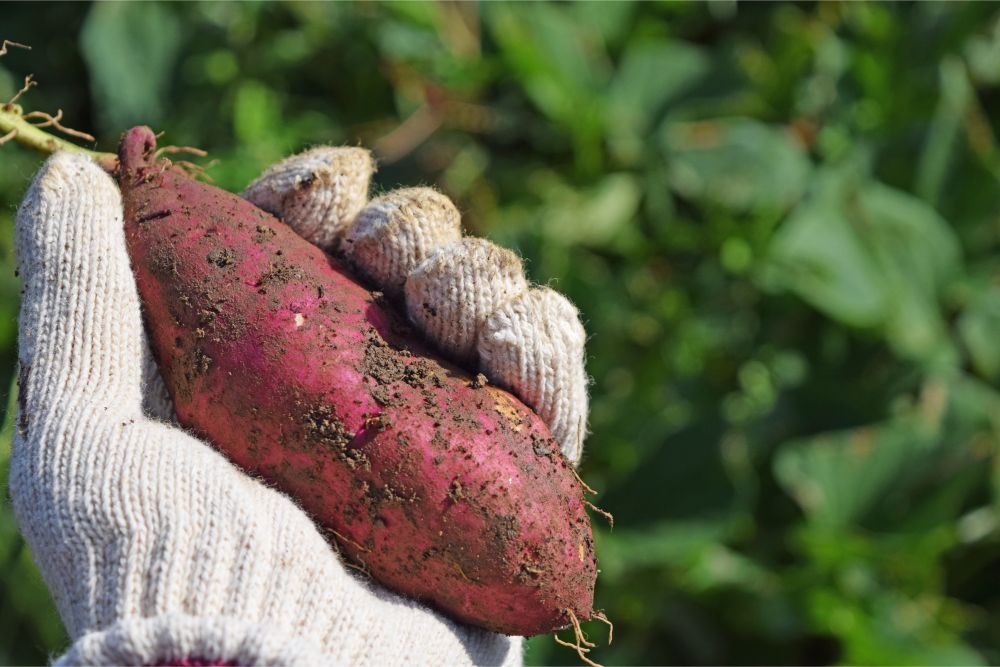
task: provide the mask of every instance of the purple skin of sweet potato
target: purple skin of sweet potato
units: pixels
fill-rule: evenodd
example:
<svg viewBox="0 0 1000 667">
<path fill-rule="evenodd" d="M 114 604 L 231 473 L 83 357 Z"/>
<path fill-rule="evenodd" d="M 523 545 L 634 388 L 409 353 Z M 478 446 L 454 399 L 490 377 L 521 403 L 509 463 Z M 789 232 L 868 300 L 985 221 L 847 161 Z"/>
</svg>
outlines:
<svg viewBox="0 0 1000 667">
<path fill-rule="evenodd" d="M 591 617 L 596 568 L 591 529 L 579 480 L 540 418 L 511 394 L 473 380 L 468 373 L 434 355 L 380 297 L 357 283 L 338 260 L 316 248 L 274 217 L 233 194 L 191 179 L 181 170 L 153 157 L 155 137 L 147 127 L 127 131 L 120 145 L 117 178 L 124 200 L 126 238 L 152 347 L 181 424 L 214 445 L 239 466 L 290 495 L 336 543 L 342 554 L 388 588 L 434 605 L 458 620 L 506 634 L 535 635 L 568 626 L 570 611 L 582 621 Z"/>
</svg>

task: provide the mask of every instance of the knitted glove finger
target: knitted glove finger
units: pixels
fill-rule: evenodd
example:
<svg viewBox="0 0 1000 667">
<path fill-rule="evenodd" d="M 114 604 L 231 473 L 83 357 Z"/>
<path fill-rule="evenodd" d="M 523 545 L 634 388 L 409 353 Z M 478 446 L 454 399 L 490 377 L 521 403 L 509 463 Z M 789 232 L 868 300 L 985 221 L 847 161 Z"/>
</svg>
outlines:
<svg viewBox="0 0 1000 667">
<path fill-rule="evenodd" d="M 32 420 L 66 419 L 99 407 L 111 419 L 130 419 L 141 413 L 143 338 L 139 302 L 125 247 L 120 194 L 112 180 L 86 157 L 61 152 L 49 159 L 38 172 L 17 213 L 16 238 L 19 272 L 25 283 L 19 322 L 20 410 L 22 430 L 30 429 Z"/>
<path fill-rule="evenodd" d="M 280 218 L 300 235 L 326 251 L 336 250 L 346 229 L 367 201 L 370 180 L 376 166 L 370 152 L 361 148 L 320 146 L 290 157 L 270 167 L 244 191 L 243 197 Z"/>
<path fill-rule="evenodd" d="M 18 212 L 16 233 L 20 269 L 25 285 L 20 324 L 21 393 L 10 473 L 10 489 L 16 516 L 71 636 L 79 642 L 67 656 L 68 663 L 121 660 L 137 664 L 159 664 L 178 659 L 215 658 L 247 664 L 284 662 L 290 664 L 484 663 L 512 664 L 520 661 L 520 642 L 457 625 L 423 608 L 349 575 L 308 517 L 284 496 L 240 472 L 214 450 L 180 430 L 143 417 L 143 341 L 139 302 L 124 242 L 120 196 L 114 182 L 85 156 L 58 153 L 39 171 Z M 195 648 L 215 646 L 222 655 L 190 655 Z M 220 649 L 213 636 L 227 640 Z"/>
<path fill-rule="evenodd" d="M 359 271 L 390 296 L 401 297 L 408 274 L 426 257 L 437 248 L 460 239 L 462 235 L 460 214 L 449 198 L 431 188 L 417 187 L 394 190 L 373 200 L 364 207 L 347 231 L 343 247 L 345 253 Z"/>
<path fill-rule="evenodd" d="M 528 404 L 532 406 L 549 426 L 563 453 L 574 465 L 580 462 L 585 435 L 588 409 L 587 377 L 584 364 L 584 350 L 586 335 L 575 307 L 562 295 L 546 287 L 539 287 L 523 292 L 490 314 L 483 324 L 477 340 L 477 346 L 482 366 L 497 383 L 510 388 Z"/>
<path fill-rule="evenodd" d="M 484 239 L 466 237 L 440 247 L 412 269 L 406 278 L 405 291 L 407 309 L 411 320 L 442 350 L 457 362 L 478 366 L 477 338 L 486 319 L 509 300 L 529 289 L 521 262 L 517 255 Z"/>
</svg>

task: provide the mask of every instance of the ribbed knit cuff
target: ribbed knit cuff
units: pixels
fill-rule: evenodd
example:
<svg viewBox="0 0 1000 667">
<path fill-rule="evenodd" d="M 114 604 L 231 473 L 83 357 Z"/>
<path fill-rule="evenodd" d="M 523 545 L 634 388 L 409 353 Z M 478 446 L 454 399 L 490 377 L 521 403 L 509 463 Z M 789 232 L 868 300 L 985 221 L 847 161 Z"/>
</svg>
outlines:
<svg viewBox="0 0 1000 667">
<path fill-rule="evenodd" d="M 227 617 L 197 617 L 181 614 L 167 614 L 158 617 L 124 619 L 106 629 L 84 634 L 54 664 L 59 666 L 80 665 L 172 665 L 187 664 L 248 666 L 253 665 L 271 665 L 280 666 L 333 664 L 330 656 L 323 655 L 318 646 L 306 640 L 289 637 L 261 625 Z"/>
</svg>

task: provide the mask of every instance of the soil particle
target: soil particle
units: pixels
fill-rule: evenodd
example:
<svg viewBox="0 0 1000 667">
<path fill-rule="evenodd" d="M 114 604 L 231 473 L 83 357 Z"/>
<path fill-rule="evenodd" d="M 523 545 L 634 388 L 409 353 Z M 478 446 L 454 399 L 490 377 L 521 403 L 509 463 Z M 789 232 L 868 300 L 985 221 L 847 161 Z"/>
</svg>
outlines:
<svg viewBox="0 0 1000 667">
<path fill-rule="evenodd" d="M 425 387 L 427 383 L 436 376 L 430 363 L 422 358 L 406 366 L 403 375 L 403 379 L 409 386 L 420 388 Z"/>
<path fill-rule="evenodd" d="M 192 350 L 175 358 L 177 363 L 172 364 L 169 373 L 174 379 L 173 384 L 176 392 L 183 400 L 189 400 L 191 396 L 192 386 L 197 378 L 208 373 L 211 367 L 212 359 L 200 346 L 195 346 Z M 172 383 L 168 379 L 168 386 Z"/>
<path fill-rule="evenodd" d="M 449 450 L 449 445 L 448 441 L 444 436 L 442 431 L 439 427 L 435 432 L 431 439 L 431 444 L 435 447 L 444 450 Z"/>
<path fill-rule="evenodd" d="M 306 412 L 302 424 L 304 438 L 307 442 L 321 445 L 332 452 L 352 469 L 362 466 L 366 469 L 370 469 L 370 463 L 364 452 L 359 449 L 350 448 L 353 436 L 334 414 L 331 406 L 320 406 Z"/>
<path fill-rule="evenodd" d="M 198 315 L 198 324 L 202 327 L 210 325 L 214 321 L 217 314 L 214 309 L 200 309 Z"/>
<path fill-rule="evenodd" d="M 536 564 L 526 563 L 522 563 L 518 577 L 522 582 L 536 580 L 544 574 L 544 570 Z"/>
<path fill-rule="evenodd" d="M 136 222 L 140 224 L 149 222 L 167 217 L 173 214 L 171 210 L 161 210 L 155 212 L 143 214 L 141 217 L 137 218 Z"/>
<path fill-rule="evenodd" d="M 204 351 L 201 347 L 196 347 L 193 352 L 191 368 L 195 376 L 205 375 L 209 370 L 211 366 L 212 360 Z"/>
<path fill-rule="evenodd" d="M 233 265 L 236 261 L 236 255 L 234 251 L 228 248 L 218 248 L 211 251 L 207 256 L 207 261 L 212 264 L 220 268 L 225 268 Z"/>
<path fill-rule="evenodd" d="M 389 418 L 383 413 L 378 414 L 367 417 L 364 423 L 365 429 L 375 430 L 377 431 L 385 429 L 391 425 Z"/>
<path fill-rule="evenodd" d="M 475 389 L 482 388 L 488 385 L 488 378 L 482 373 L 477 373 L 475 377 L 470 381 L 468 386 Z"/>
<path fill-rule="evenodd" d="M 460 480 L 456 478 L 450 483 L 448 494 L 452 500 L 457 501 L 465 498 L 465 492 Z"/>
<path fill-rule="evenodd" d="M 407 371 L 407 365 L 399 359 L 399 355 L 380 338 L 375 335 L 370 335 L 367 340 L 361 371 L 364 375 L 372 378 L 380 385 L 387 385 L 402 379 Z"/>
<path fill-rule="evenodd" d="M 150 252 L 150 264 L 154 273 L 171 278 L 178 276 L 177 263 L 176 256 L 170 247 L 158 246 Z"/>
<path fill-rule="evenodd" d="M 555 453 L 556 449 L 552 440 L 544 438 L 536 433 L 531 434 L 532 447 L 536 455 L 543 457 L 550 457 Z"/>
<path fill-rule="evenodd" d="M 270 286 L 278 286 L 283 285 L 293 280 L 301 280 L 304 276 L 302 269 L 291 265 L 283 261 L 278 261 L 264 274 L 259 278 L 256 285 L 259 287 Z"/>
<path fill-rule="evenodd" d="M 378 385 L 372 389 L 370 393 L 373 399 L 380 405 L 384 407 L 392 406 L 396 404 L 387 388 L 381 385 Z"/>
<path fill-rule="evenodd" d="M 524 425 L 524 421 L 513 403 L 505 392 L 495 390 L 492 392 L 495 402 L 494 409 L 503 419 L 499 422 L 503 428 L 510 428 L 517 432 L 523 431 Z"/>
</svg>

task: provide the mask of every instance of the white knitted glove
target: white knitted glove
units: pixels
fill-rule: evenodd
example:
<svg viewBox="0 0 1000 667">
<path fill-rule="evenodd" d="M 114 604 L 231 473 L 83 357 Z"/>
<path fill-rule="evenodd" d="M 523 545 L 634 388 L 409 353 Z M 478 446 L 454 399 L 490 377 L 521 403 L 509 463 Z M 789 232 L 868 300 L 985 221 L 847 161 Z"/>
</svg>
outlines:
<svg viewBox="0 0 1000 667">
<path fill-rule="evenodd" d="M 287 159 L 273 166 L 248 188 L 243 196 L 276 215 L 320 247 L 343 251 L 365 276 L 390 296 L 404 296 L 409 317 L 445 354 L 460 364 L 478 366 L 492 381 L 513 391 L 546 422 L 568 460 L 576 464 L 581 458 L 588 409 L 587 378 L 584 367 L 585 333 L 574 306 L 560 294 L 546 287 L 529 287 L 518 256 L 485 240 L 462 236 L 459 212 L 447 197 L 429 188 L 409 188 L 392 191 L 366 204 L 369 181 L 375 165 L 365 149 L 320 147 Z"/>
<path fill-rule="evenodd" d="M 69 153 L 54 155 L 37 174 L 17 214 L 18 265 L 24 282 L 19 339 L 19 407 L 10 474 L 10 489 L 17 518 L 74 643 L 60 664 L 289 664 L 477 664 L 516 665 L 521 662 L 521 640 L 470 629 L 349 573 L 311 521 L 285 496 L 242 473 L 209 446 L 164 421 L 172 414 L 145 340 L 136 289 L 124 243 L 121 197 L 113 181 L 87 158 Z M 365 192 L 336 182 L 356 172 L 323 167 L 331 181 L 296 181 L 297 188 L 315 191 L 309 200 L 293 196 L 277 210 L 319 239 L 336 231 L 325 222 L 332 216 L 349 216 L 364 204 Z M 532 314 L 531 297 L 502 306 L 503 316 L 492 317 L 479 339 L 493 341 L 497 360 L 506 355 L 519 364 L 538 352 L 515 350 L 517 328 Z M 443 313 L 455 306 L 447 298 L 426 302 Z M 421 246 L 409 256 L 422 260 L 429 248 Z"/>
</svg>

